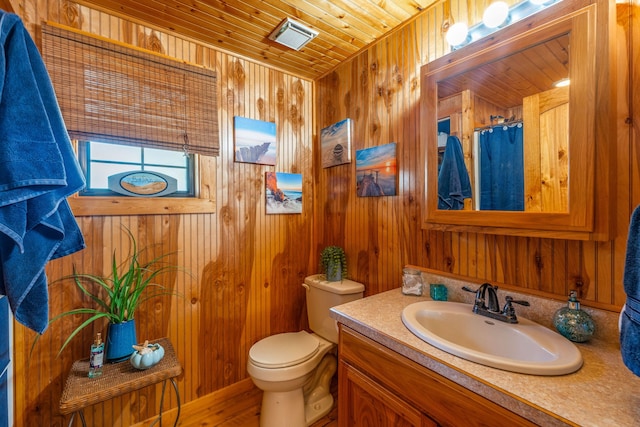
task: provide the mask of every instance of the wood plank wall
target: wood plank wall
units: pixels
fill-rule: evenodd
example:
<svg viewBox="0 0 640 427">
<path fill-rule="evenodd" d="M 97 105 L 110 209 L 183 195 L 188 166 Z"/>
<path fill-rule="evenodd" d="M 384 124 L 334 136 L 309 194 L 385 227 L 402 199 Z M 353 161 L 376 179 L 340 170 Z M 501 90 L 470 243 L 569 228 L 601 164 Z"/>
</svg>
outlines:
<svg viewBox="0 0 640 427">
<path fill-rule="evenodd" d="M 172 341 L 184 370 L 178 381 L 181 399 L 185 403 L 247 378 L 246 361 L 249 348 L 256 341 L 274 333 L 299 330 L 306 325 L 302 278 L 317 271 L 317 262 L 312 261 L 313 188 L 312 149 L 314 138 L 314 85 L 312 81 L 301 79 L 205 46 L 63 0 L 35 0 L 22 2 L 16 8 L 35 40 L 39 43 L 39 24 L 44 20 L 53 21 L 116 40 L 162 52 L 175 58 L 213 68 L 218 72 L 221 152 L 214 162 L 216 213 L 210 214 L 103 216 L 80 217 L 79 221 L 88 245 L 84 251 L 49 264 L 47 271 L 50 282 L 71 273 L 74 263 L 79 271 L 94 272 L 106 271 L 112 252 L 126 254 L 128 244 L 122 226 L 130 228 L 140 243 L 149 246 L 155 254 L 177 251 L 171 261 L 183 266 L 191 274 L 181 273 L 163 277 L 161 283 L 179 296 L 150 300 L 136 316 L 139 341 L 168 336 Z M 82 319 L 76 318 L 53 324 L 39 341 L 29 360 L 29 353 L 34 334 L 16 323 L 16 425 L 21 426 L 65 426 L 69 418 L 58 415 L 57 408 L 64 380 L 74 360 L 87 356 L 94 332 L 88 330 L 56 359 L 56 354 L 65 337 Z M 234 162 L 233 119 L 235 115 L 277 123 L 277 163 L 275 167 Z M 161 388 L 150 388 L 93 407 L 86 413 L 88 424 L 94 426 L 128 426 L 157 414 Z M 265 215 L 265 174 L 268 170 L 303 174 L 303 215 Z M 68 283 L 53 283 L 50 287 L 50 316 L 84 303 Z M 176 399 L 172 396 L 164 408 L 175 407 Z"/>
<path fill-rule="evenodd" d="M 346 247 L 352 277 L 367 284 L 366 294 L 373 294 L 400 286 L 402 266 L 411 264 L 513 287 L 523 288 L 528 292 L 564 299 L 570 289 L 577 289 L 585 304 L 618 311 L 625 299 L 622 280 L 629 217 L 634 207 L 640 203 L 637 140 L 637 115 L 634 129 L 630 124 L 630 94 L 637 92 L 631 90 L 629 79 L 630 71 L 637 83 L 637 69 L 630 69 L 630 14 L 637 11 L 638 5 L 599 1 L 599 7 L 609 7 L 614 17 L 611 27 L 612 58 L 617 61 L 617 101 L 617 194 L 611 198 L 616 204 L 616 238 L 606 242 L 589 242 L 424 230 L 419 227 L 423 193 L 423 166 L 419 162 L 419 70 L 421 65 L 446 53 L 447 48 L 440 30 L 448 3 L 444 2 L 419 16 L 388 37 L 371 46 L 318 81 L 318 130 L 346 117 L 354 120 L 353 151 L 392 142 L 398 143 L 398 196 L 374 198 L 360 198 L 356 196 L 355 162 L 325 169 L 316 161 L 316 232 L 319 245 L 336 244 Z M 452 0 L 450 10 L 454 21 L 479 22 L 485 2 L 469 2 Z"/>
<path fill-rule="evenodd" d="M 250 344 L 267 335 L 306 326 L 302 278 L 317 271 L 317 251 L 325 245 L 340 244 L 346 248 L 352 278 L 365 283 L 368 295 L 399 287 L 402 265 L 414 264 L 558 296 L 581 283 L 586 303 L 615 310 L 623 303 L 621 280 L 629 214 L 640 201 L 639 153 L 635 146 L 638 128 L 618 134 L 617 238 L 609 242 L 600 243 L 428 231 L 420 230 L 422 198 L 421 165 L 418 160 L 419 66 L 445 53 L 440 31 L 445 9 L 441 3 L 317 81 L 317 96 L 310 82 L 176 36 L 159 33 L 150 28 L 62 0 L 27 0 L 13 4 L 36 39 L 41 20 L 58 22 L 138 46 L 161 47 L 166 54 L 217 69 L 219 73 L 221 156 L 215 160 L 216 214 L 101 216 L 79 218 L 89 246 L 85 251 L 50 264 L 47 271 L 51 281 L 71 272 L 73 263 L 81 270 L 102 269 L 113 250 L 127 247 L 120 227 L 128 226 L 139 239 L 159 250 L 177 250 L 176 260 L 193 273 L 164 278 L 163 283 L 181 296 L 149 302 L 140 312 L 138 326 L 138 338 L 170 337 L 185 370 L 178 383 L 183 402 L 188 402 L 246 378 L 246 358 Z M 87 355 L 93 331 L 88 331 L 58 358 L 54 357 L 65 335 L 79 322 L 80 318 L 52 326 L 29 356 L 33 334 L 16 324 L 16 425 L 64 425 L 69 420 L 57 414 L 57 405 L 65 376 L 74 360 Z M 393 142 L 398 142 L 398 196 L 379 198 L 357 198 L 355 191 L 355 164 L 322 169 L 316 139 L 320 129 L 348 116 L 355 124 L 352 150 Z M 234 114 L 278 123 L 278 161 L 277 168 L 233 163 L 232 122 Z M 157 386 L 95 407 L 86 414 L 91 426 L 126 426 L 157 414 L 160 390 Z M 303 215 L 264 215 L 264 171 L 303 173 L 305 195 Z M 629 113 L 629 71 L 636 82 L 638 73 L 627 59 L 630 51 L 638 64 L 638 29 L 629 25 L 629 15 L 638 13 L 636 6 L 620 5 L 617 30 L 626 40 L 633 30 L 635 52 L 627 42 L 616 45 L 624 64 L 619 65 L 619 121 L 622 128 Z M 488 1 L 451 0 L 451 18 L 477 20 Z M 79 297 L 57 284 L 51 286 L 51 316 L 80 303 Z"/>
</svg>

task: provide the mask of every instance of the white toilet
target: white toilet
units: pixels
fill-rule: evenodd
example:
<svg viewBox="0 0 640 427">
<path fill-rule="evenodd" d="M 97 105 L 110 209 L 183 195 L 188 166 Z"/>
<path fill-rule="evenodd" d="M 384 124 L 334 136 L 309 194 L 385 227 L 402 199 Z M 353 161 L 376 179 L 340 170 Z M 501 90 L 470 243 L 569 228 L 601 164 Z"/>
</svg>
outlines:
<svg viewBox="0 0 640 427">
<path fill-rule="evenodd" d="M 311 424 L 330 412 L 333 406 L 333 397 L 330 392 L 330 381 L 337 369 L 336 346 L 338 339 L 337 323 L 330 316 L 329 308 L 351 301 L 362 298 L 365 285 L 345 279 L 338 282 L 329 282 L 324 275 L 317 274 L 306 278 L 303 285 L 307 289 L 306 296 L 309 324 L 313 334 L 304 331 L 278 334 L 263 339 L 253 345 L 249 351 L 248 372 L 256 386 L 264 391 L 262 402 L 260 421 L 260 427 L 303 427 Z"/>
</svg>

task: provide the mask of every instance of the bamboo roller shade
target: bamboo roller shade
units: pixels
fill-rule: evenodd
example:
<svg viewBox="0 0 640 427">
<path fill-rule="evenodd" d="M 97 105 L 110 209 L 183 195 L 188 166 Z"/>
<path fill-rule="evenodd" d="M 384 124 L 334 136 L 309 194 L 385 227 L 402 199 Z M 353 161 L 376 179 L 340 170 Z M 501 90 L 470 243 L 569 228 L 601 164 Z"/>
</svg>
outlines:
<svg viewBox="0 0 640 427">
<path fill-rule="evenodd" d="M 91 141 L 113 142 L 129 145 L 183 151 L 217 157 L 219 150 L 219 137 L 218 133 L 216 75 L 215 71 L 193 65 L 180 62 L 164 56 L 145 52 L 82 33 L 47 24 L 42 24 L 42 41 L 43 59 L 48 69 L 69 134 L 72 138 Z"/>
</svg>

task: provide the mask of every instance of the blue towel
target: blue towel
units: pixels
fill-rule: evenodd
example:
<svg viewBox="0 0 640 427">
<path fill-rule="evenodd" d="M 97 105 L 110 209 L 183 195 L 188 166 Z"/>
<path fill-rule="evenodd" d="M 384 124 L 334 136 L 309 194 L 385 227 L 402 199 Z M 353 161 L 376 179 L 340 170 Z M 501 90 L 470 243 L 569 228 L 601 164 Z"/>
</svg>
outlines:
<svg viewBox="0 0 640 427">
<path fill-rule="evenodd" d="M 469 176 L 464 161 L 464 156 L 460 140 L 455 136 L 448 136 L 438 178 L 438 208 L 448 210 L 460 210 L 464 208 L 464 199 L 471 198 L 472 193 Z"/>
<path fill-rule="evenodd" d="M 627 295 L 626 304 L 620 319 L 620 338 L 622 358 L 626 366 L 635 374 L 640 376 L 640 205 L 633 212 L 629 228 L 626 257 L 623 280 L 624 288 Z"/>
<path fill-rule="evenodd" d="M 18 16 L 0 10 L 0 124 L 0 294 L 6 295 L 17 321 L 42 334 L 48 325 L 48 295 L 45 266 L 49 260 L 64 256 L 85 248 L 84 240 L 67 202 L 66 197 L 84 188 L 84 179 L 71 145 L 53 89 L 50 79 L 39 52 Z"/>
</svg>

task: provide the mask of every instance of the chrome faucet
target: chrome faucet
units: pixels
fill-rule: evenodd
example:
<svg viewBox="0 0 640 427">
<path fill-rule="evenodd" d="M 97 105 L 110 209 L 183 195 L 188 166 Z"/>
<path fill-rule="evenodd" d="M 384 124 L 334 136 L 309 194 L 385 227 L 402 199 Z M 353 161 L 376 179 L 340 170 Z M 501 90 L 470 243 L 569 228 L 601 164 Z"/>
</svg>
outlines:
<svg viewBox="0 0 640 427">
<path fill-rule="evenodd" d="M 528 301 L 520 300 L 515 300 L 510 296 L 505 296 L 505 305 L 501 310 L 497 293 L 498 287 L 485 282 L 477 290 L 473 290 L 465 286 L 462 289 L 476 294 L 475 301 L 472 309 L 474 313 L 485 316 L 490 318 L 509 323 L 519 323 L 512 303 L 528 306 L 530 305 Z"/>
</svg>

